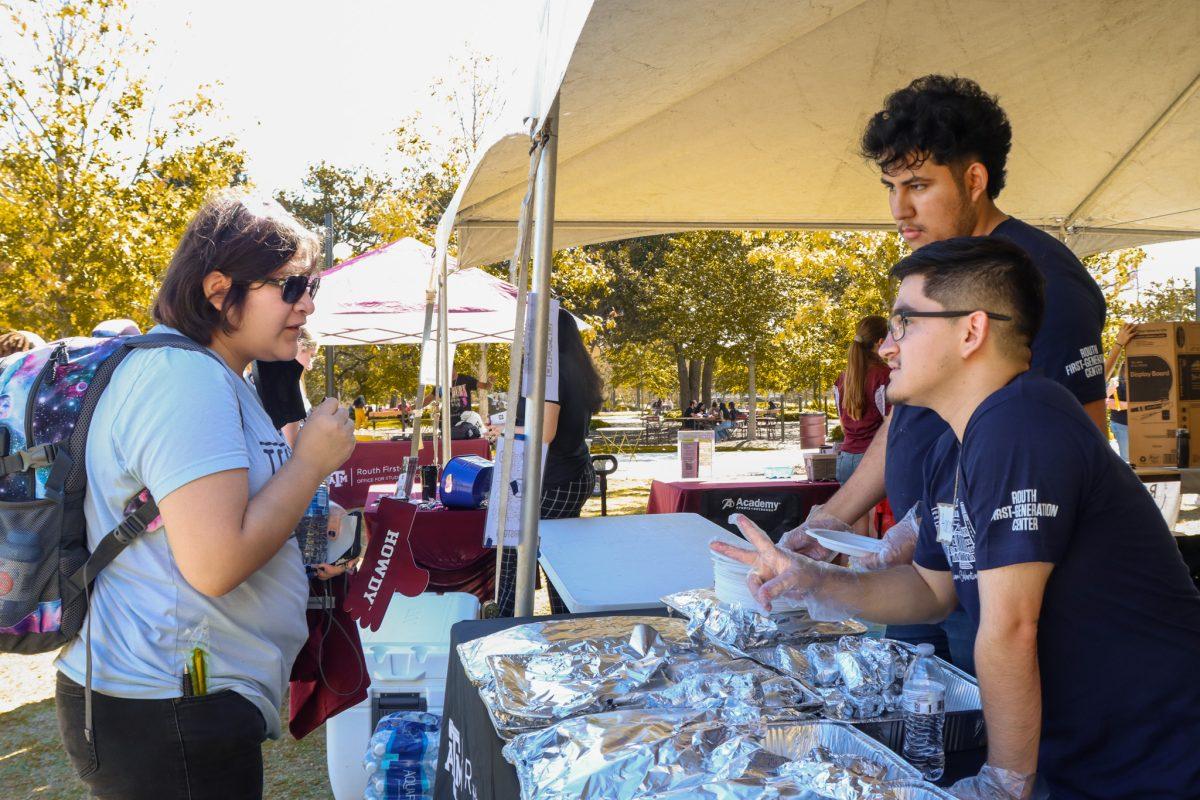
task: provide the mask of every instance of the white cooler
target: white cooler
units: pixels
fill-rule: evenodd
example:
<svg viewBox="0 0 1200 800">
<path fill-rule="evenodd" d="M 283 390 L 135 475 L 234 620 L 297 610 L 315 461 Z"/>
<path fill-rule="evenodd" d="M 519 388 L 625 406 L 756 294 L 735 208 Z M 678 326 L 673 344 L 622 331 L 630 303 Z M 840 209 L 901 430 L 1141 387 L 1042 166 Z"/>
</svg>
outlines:
<svg viewBox="0 0 1200 800">
<path fill-rule="evenodd" d="M 329 780 L 336 800 L 361 800 L 368 779 L 361 765 L 368 742 L 380 717 L 395 711 L 414 710 L 442 714 L 449 653 L 450 627 L 458 621 L 477 618 L 480 604 L 476 596 L 466 593 L 424 594 L 412 599 L 399 594 L 393 597 L 379 631 L 359 630 L 371 681 L 368 699 L 330 719 L 326 724 Z"/>
</svg>

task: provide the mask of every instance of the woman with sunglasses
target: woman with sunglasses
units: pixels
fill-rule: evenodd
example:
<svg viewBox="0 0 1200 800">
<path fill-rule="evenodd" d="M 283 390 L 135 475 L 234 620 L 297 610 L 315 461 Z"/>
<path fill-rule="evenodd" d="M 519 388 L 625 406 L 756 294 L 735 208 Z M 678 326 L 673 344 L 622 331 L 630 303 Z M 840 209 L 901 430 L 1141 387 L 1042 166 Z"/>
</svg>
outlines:
<svg viewBox="0 0 1200 800">
<path fill-rule="evenodd" d="M 272 424 L 254 392 L 239 376 L 251 360 L 294 360 L 301 326 L 312 311 L 319 240 L 275 203 L 226 193 L 206 203 L 189 225 L 166 272 L 154 306 L 155 333 L 178 333 L 207 348 L 209 352 L 169 348 L 134 351 L 119 365 L 97 406 L 87 441 L 88 490 L 84 510 L 91 547 L 123 518 L 127 502 L 145 488 L 159 504 L 162 528 L 137 538 L 98 576 L 91 593 L 88 626 L 59 656 L 56 698 L 60 731 L 71 761 L 93 797 L 137 799 L 262 797 L 262 740 L 280 736 L 279 712 L 293 661 L 308 635 L 305 612 L 309 590 L 299 550 L 292 534 L 320 481 L 349 457 L 355 439 L 346 413 L 332 398 L 313 408 L 292 449 Z M 90 639 L 91 736 L 85 734 L 84 688 L 89 656 Z"/>
</svg>

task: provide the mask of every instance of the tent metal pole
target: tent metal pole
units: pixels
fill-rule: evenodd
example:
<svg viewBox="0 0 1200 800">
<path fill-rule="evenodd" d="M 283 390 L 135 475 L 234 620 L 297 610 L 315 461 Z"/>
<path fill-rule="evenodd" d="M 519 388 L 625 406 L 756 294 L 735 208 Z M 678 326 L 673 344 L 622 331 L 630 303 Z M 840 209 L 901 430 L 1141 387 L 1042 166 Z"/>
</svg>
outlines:
<svg viewBox="0 0 1200 800">
<path fill-rule="evenodd" d="M 515 605 L 515 617 L 532 616 L 539 538 L 543 429 L 549 320 L 550 278 L 552 268 L 559 101 L 557 95 L 542 128 L 545 140 L 536 177 L 533 285 L 537 294 L 532 328 L 530 386 L 526 396 L 525 431 L 527 446 L 525 451 L 521 532 L 518 548 Z"/>
<path fill-rule="evenodd" d="M 528 288 L 528 266 L 531 243 L 529 232 L 537 167 L 540 160 L 542 143 L 535 139 L 531 131 L 532 144 L 529 171 L 517 227 L 517 239 L 510 265 L 511 282 L 517 289 L 516 309 L 510 353 L 509 380 L 506 402 L 506 419 L 503 430 L 503 452 L 494 468 L 498 477 L 493 477 L 493 486 L 510 486 L 515 436 L 516 413 L 521 392 L 521 367 L 525 348 L 526 308 Z M 499 540 L 496 547 L 496 573 L 494 601 L 499 604 L 506 546 L 508 507 L 511 492 L 501 491 L 496 494 L 496 515 Z"/>
<path fill-rule="evenodd" d="M 417 458 L 421 447 L 422 436 L 423 401 L 429 387 L 424 384 L 419 383 L 414 405 L 416 409 L 414 412 L 412 437 L 410 447 L 410 457 Z M 434 312 L 436 300 L 436 291 L 433 287 L 434 278 L 431 274 L 430 287 L 426 291 L 426 300 L 424 324 L 421 351 L 423 352 L 431 338 Z M 431 270 L 436 273 L 436 254 L 435 257 L 435 265 Z"/>
<path fill-rule="evenodd" d="M 334 243 L 333 216 L 332 212 L 326 212 L 324 216 L 325 237 L 324 248 L 324 262 L 325 270 L 332 269 L 334 260 L 333 251 Z M 335 374 L 336 346 L 328 345 L 325 352 L 326 397 L 336 397 L 335 384 Z"/>
<path fill-rule="evenodd" d="M 442 401 L 440 406 L 441 420 L 441 436 L 442 448 L 440 466 L 444 466 L 451 456 L 450 393 L 452 378 L 449 359 L 448 324 L 448 259 L 445 253 L 439 253 L 439 261 L 438 344 L 438 372 L 442 388 Z"/>
</svg>

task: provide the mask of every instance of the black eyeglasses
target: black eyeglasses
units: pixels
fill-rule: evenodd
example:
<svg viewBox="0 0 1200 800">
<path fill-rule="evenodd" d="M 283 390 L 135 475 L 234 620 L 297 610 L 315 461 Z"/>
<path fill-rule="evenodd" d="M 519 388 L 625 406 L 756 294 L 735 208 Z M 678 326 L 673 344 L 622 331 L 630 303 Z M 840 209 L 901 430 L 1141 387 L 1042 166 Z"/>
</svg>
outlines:
<svg viewBox="0 0 1200 800">
<path fill-rule="evenodd" d="M 320 276 L 311 277 L 307 275 L 293 275 L 285 278 L 275 279 L 262 279 L 252 282 L 252 286 L 271 284 L 280 287 L 283 301 L 289 304 L 294 304 L 300 300 L 303 294 L 307 290 L 310 296 L 314 299 L 320 284 Z"/>
<path fill-rule="evenodd" d="M 905 334 L 909 321 L 914 318 L 944 318 L 948 319 L 966 316 L 981 311 L 986 314 L 988 318 L 1000 321 L 1011 321 L 1013 317 L 980 309 L 973 310 L 953 311 L 919 311 L 905 310 L 893 312 L 890 316 L 888 321 L 889 331 L 894 341 L 900 341 Z"/>
</svg>

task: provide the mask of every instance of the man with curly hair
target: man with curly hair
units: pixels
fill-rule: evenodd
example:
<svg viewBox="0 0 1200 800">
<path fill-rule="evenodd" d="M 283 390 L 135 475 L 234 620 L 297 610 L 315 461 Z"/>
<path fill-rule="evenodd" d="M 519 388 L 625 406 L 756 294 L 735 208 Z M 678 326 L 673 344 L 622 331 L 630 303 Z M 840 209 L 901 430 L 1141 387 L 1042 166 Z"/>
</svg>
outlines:
<svg viewBox="0 0 1200 800">
<path fill-rule="evenodd" d="M 933 242 L 964 236 L 994 236 L 1006 238 L 1027 252 L 1045 281 L 1046 321 L 1031 346 L 1032 371 L 1063 384 L 1102 431 L 1106 431 L 1104 358 L 1100 336 L 1105 317 L 1104 295 L 1074 254 L 1052 235 L 1005 214 L 995 203 L 1006 181 L 1006 162 L 1012 142 L 1011 124 L 997 99 L 968 78 L 926 74 L 888 96 L 882 109 L 871 117 L 861 139 L 861 154 L 879 167 L 899 233 L 914 251 Z M 850 479 L 817 515 L 783 537 L 782 546 L 820 559 L 832 556 L 804 533 L 806 527 L 843 527 L 837 523 L 856 520 L 886 496 L 898 520 L 921 499 L 923 464 L 934 444 L 949 428 L 931 409 L 900 405 L 893 409 Z M 975 627 L 961 610 L 937 626 L 890 627 L 888 635 L 908 641 L 933 643 L 939 654 L 973 674 Z M 911 558 L 912 542 L 888 549 L 892 562 Z"/>
</svg>

